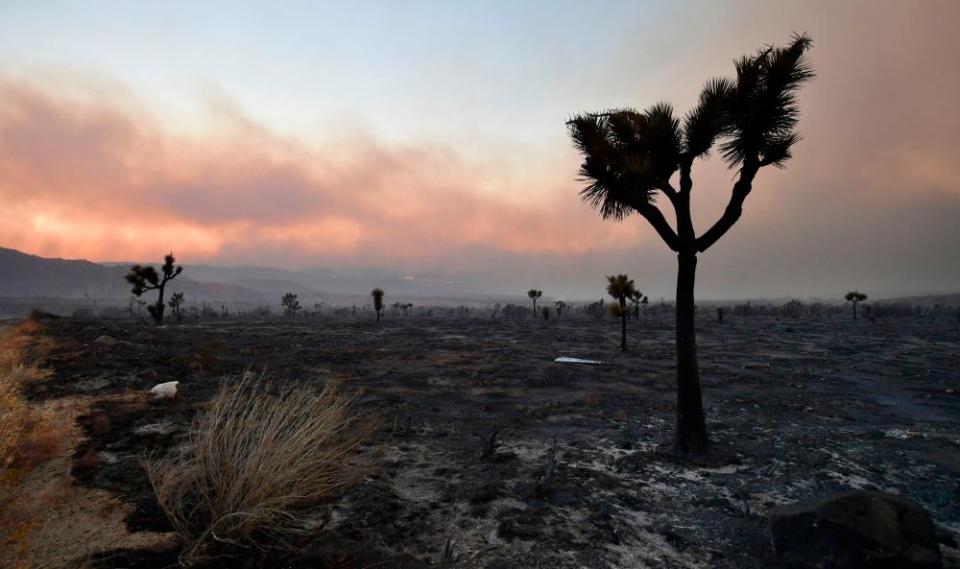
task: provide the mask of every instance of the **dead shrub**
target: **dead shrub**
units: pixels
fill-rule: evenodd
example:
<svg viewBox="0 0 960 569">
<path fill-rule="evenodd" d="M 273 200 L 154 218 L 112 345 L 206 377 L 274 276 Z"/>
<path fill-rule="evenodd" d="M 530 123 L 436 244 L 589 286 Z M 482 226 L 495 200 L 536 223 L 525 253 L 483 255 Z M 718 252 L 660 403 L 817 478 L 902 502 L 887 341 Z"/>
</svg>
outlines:
<svg viewBox="0 0 960 569">
<path fill-rule="evenodd" d="M 375 425 L 354 413 L 352 400 L 330 385 L 319 395 L 306 388 L 281 387 L 276 389 L 262 378 L 248 373 L 235 383 L 224 382 L 208 409 L 200 414 L 185 445 L 169 457 L 148 460 L 145 465 L 157 498 L 183 544 L 181 562 L 185 565 L 219 555 L 237 556 L 292 547 L 291 543 L 309 532 L 310 524 L 317 525 L 309 509 L 357 481 L 362 469 L 358 467 L 359 447 L 372 436 Z"/>
</svg>

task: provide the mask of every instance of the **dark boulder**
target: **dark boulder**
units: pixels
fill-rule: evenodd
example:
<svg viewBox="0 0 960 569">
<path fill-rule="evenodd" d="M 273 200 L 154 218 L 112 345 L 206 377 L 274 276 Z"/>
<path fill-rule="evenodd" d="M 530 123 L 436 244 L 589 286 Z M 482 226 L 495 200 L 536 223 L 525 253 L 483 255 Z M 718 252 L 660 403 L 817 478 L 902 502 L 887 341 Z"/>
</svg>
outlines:
<svg viewBox="0 0 960 569">
<path fill-rule="evenodd" d="M 794 567 L 808 569 L 942 569 L 942 563 L 933 523 L 928 513 L 919 505 L 905 498 L 876 491 L 851 491 L 820 499 L 807 501 L 776 508 L 769 512 L 773 547 L 776 553 Z"/>
</svg>

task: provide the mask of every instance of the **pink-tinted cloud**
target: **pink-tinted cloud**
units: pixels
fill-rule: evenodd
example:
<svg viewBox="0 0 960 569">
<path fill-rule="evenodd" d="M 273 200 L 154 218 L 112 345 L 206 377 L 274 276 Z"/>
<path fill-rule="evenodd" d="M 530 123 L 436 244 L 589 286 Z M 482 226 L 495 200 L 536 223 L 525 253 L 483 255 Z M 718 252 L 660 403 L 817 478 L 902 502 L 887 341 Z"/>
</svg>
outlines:
<svg viewBox="0 0 960 569">
<path fill-rule="evenodd" d="M 7 220 L 0 229 L 0 243 L 40 254 L 54 254 L 95 259 L 150 258 L 169 248 L 192 260 L 233 259 L 280 265 L 333 262 L 370 263 L 454 256 L 462 249 L 481 246 L 512 253 L 581 252 L 638 239 L 639 227 L 607 225 L 576 203 L 575 163 L 566 164 L 569 176 L 544 175 L 536 187 L 516 186 L 494 165 L 468 163 L 449 150 L 425 145 L 388 145 L 360 132 L 345 141 L 316 146 L 278 135 L 242 116 L 221 131 L 187 134 L 169 132 L 147 112 L 132 105 L 104 105 L 57 96 L 55 87 L 7 77 L 0 81 L 0 196 L 7 204 Z"/>
</svg>

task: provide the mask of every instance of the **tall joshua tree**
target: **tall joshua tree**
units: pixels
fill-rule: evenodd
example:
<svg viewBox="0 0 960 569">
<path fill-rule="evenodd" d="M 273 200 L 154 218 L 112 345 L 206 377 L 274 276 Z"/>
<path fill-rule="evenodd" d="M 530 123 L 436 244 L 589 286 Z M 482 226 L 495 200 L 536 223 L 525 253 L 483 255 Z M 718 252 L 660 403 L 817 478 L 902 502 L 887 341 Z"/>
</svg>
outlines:
<svg viewBox="0 0 960 569">
<path fill-rule="evenodd" d="M 536 305 L 539 298 L 543 295 L 543 290 L 531 289 L 527 291 L 527 296 L 532 300 L 533 310 L 533 314 L 536 319 L 538 315 Z"/>
<path fill-rule="evenodd" d="M 379 322 L 381 314 L 384 308 L 383 301 L 384 295 L 384 291 L 379 288 L 375 288 L 371 291 L 371 295 L 373 299 L 374 308 L 376 313 L 376 321 Z"/>
<path fill-rule="evenodd" d="M 794 35 L 785 47 L 768 46 L 735 61 L 736 79 L 717 78 L 707 81 L 696 106 L 681 119 L 666 102 L 656 104 L 641 112 L 630 108 L 577 115 L 567 123 L 573 142 L 585 157 L 579 173 L 588 184 L 580 193 L 584 200 L 598 209 L 604 218 L 621 219 L 634 212 L 644 217 L 678 258 L 676 301 L 677 400 L 676 450 L 682 453 L 701 453 L 709 447 L 703 409 L 695 335 L 694 287 L 697 257 L 719 240 L 741 217 L 743 204 L 760 169 L 769 166 L 784 168 L 799 137 L 795 129 L 800 114 L 796 99 L 799 88 L 815 74 L 805 58 L 812 41 L 804 35 Z M 694 160 L 706 158 L 716 143 L 728 167 L 737 171 L 726 210 L 709 229 L 697 237 L 691 218 L 690 198 L 693 185 L 692 171 Z M 675 212 L 676 227 L 672 227 L 655 201 L 657 193 L 663 194 Z M 679 187 L 671 180 L 676 176 Z"/>
<path fill-rule="evenodd" d="M 125 277 L 128 283 L 133 285 L 132 293 L 138 297 L 150 290 L 158 290 L 157 303 L 148 306 L 148 310 L 157 325 L 162 324 L 165 306 L 164 301 L 164 289 L 167 283 L 182 273 L 183 267 L 174 265 L 175 259 L 171 251 L 164 259 L 164 263 L 161 268 L 162 276 L 151 266 L 134 265 Z"/>
<path fill-rule="evenodd" d="M 857 307 L 858 303 L 867 300 L 868 296 L 865 294 L 858 291 L 849 291 L 845 296 L 845 300 L 852 303 L 853 313 L 853 319 L 856 320 L 857 318 Z"/>
<path fill-rule="evenodd" d="M 620 351 L 627 351 L 627 346 L 626 340 L 627 334 L 627 319 L 629 315 L 629 311 L 627 307 L 627 300 L 633 297 L 637 293 L 635 286 L 634 281 L 624 274 L 607 277 L 608 282 L 607 291 L 610 296 L 617 300 L 617 304 L 611 305 L 613 309 L 611 312 L 621 320 L 621 334 Z"/>
</svg>

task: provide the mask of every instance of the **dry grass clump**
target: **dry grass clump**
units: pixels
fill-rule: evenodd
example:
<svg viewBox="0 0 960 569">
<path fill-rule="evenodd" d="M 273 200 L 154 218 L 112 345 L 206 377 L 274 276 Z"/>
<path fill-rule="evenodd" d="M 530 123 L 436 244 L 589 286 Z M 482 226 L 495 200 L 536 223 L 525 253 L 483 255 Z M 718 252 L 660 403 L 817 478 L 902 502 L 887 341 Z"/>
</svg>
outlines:
<svg viewBox="0 0 960 569">
<path fill-rule="evenodd" d="M 39 404 L 27 402 L 23 393 L 30 383 L 49 378 L 50 372 L 40 366 L 53 343 L 42 334 L 42 325 L 34 318 L 29 318 L 0 331 L 0 553 L 0 565 L 25 566 L 30 558 L 30 543 L 33 536 L 43 525 L 43 513 L 39 506 L 61 491 L 64 484 L 46 484 L 45 489 L 50 490 L 41 496 L 33 493 L 33 483 L 42 465 L 66 457 L 80 437 L 74 422 L 76 407 L 72 402 L 60 401 Z"/>
<path fill-rule="evenodd" d="M 291 542 L 306 534 L 312 522 L 310 508 L 358 480 L 357 456 L 360 446 L 371 437 L 375 425 L 353 413 L 352 400 L 330 385 L 319 395 L 309 389 L 286 387 L 274 389 L 263 378 L 247 373 L 235 385 L 225 381 L 209 408 L 200 415 L 186 445 L 169 458 L 147 461 L 148 474 L 159 502 L 184 545 L 181 561 L 186 564 L 216 555 L 243 555 L 252 551 L 291 548 Z"/>
<path fill-rule="evenodd" d="M 49 378 L 49 371 L 42 368 L 41 363 L 51 347 L 50 340 L 40 335 L 41 325 L 33 319 L 27 319 L 0 332 L 0 470 L 0 503 L 24 474 L 37 465 L 56 456 L 64 449 L 64 429 L 71 430 L 50 406 L 30 405 L 25 401 L 23 391 L 29 383 Z"/>
</svg>

